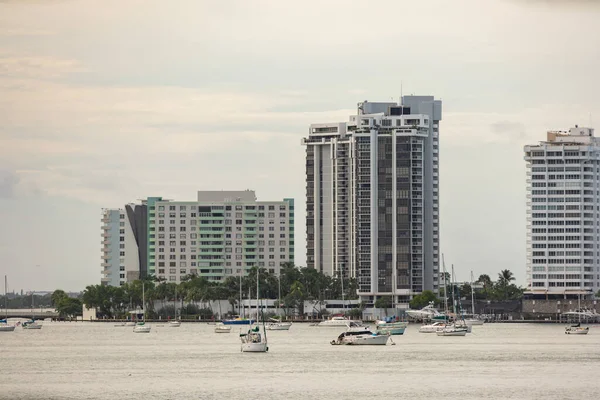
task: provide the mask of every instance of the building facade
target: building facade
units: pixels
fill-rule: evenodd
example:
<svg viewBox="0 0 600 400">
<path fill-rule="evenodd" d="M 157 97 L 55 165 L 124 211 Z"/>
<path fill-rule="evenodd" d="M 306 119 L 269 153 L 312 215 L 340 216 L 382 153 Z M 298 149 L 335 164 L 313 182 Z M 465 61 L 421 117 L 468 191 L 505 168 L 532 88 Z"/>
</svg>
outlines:
<svg viewBox="0 0 600 400">
<path fill-rule="evenodd" d="M 527 231 L 526 254 L 527 281 L 529 289 L 532 293 L 565 295 L 591 293 L 600 289 L 600 201 L 600 140 L 594 136 L 594 129 L 575 126 L 567 131 L 551 131 L 547 133 L 546 141 L 524 147 L 527 175 L 526 179 L 527 197 L 527 216 L 526 227 Z"/>
<path fill-rule="evenodd" d="M 116 229 L 112 222 L 118 213 L 125 227 L 119 226 L 119 231 L 123 230 L 118 239 L 124 241 L 124 251 L 112 254 L 114 236 L 104 237 L 103 267 L 104 275 L 102 282 L 113 285 L 121 285 L 138 277 L 120 272 L 117 279 L 112 272 L 117 264 L 125 271 L 137 269 L 139 277 L 149 275 L 173 282 L 179 282 L 188 275 L 203 276 L 212 281 L 221 281 L 230 276 L 244 275 L 248 269 L 258 266 L 278 275 L 281 264 L 294 262 L 294 199 L 268 202 L 257 201 L 254 190 L 240 191 L 200 191 L 195 201 L 177 201 L 156 197 L 149 198 L 136 205 L 127 205 L 125 210 L 109 210 L 114 214 L 102 218 L 107 230 Z M 131 231 L 128 236 L 128 222 Z"/>
<path fill-rule="evenodd" d="M 439 123 L 441 119 L 441 102 L 430 96 L 403 96 L 401 104 L 359 102 L 357 113 L 347 122 L 311 125 L 308 138 L 303 139 L 306 150 L 307 236 L 307 265 L 332 276 L 357 278 L 360 299 L 371 304 L 380 296 L 391 296 L 396 307 L 407 307 L 411 298 L 425 290 L 438 291 L 439 255 Z"/>
</svg>

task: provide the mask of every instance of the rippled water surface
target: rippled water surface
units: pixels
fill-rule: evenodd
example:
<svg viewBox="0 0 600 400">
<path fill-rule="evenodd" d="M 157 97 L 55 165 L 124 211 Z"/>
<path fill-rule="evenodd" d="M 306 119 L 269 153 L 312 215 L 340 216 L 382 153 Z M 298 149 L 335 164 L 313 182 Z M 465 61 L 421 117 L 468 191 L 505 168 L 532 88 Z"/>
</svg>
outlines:
<svg viewBox="0 0 600 400">
<path fill-rule="evenodd" d="M 270 352 L 263 354 L 240 353 L 239 328 L 234 328 L 230 334 L 214 334 L 214 324 L 183 324 L 179 329 L 153 324 L 151 334 L 134 334 L 131 327 L 116 327 L 107 323 L 48 323 L 39 331 L 18 329 L 12 333 L 0 333 L 0 398 L 23 399 L 248 399 L 379 399 L 386 398 L 425 399 L 570 399 L 595 398 L 600 387 L 598 376 L 600 369 L 600 327 L 592 327 L 586 336 L 564 335 L 564 325 L 526 324 L 492 324 L 473 327 L 473 333 L 463 337 L 444 337 L 417 333 L 418 325 L 411 325 L 403 336 L 393 336 L 394 346 L 332 346 L 328 343 L 341 331 L 336 328 L 319 328 L 297 323 L 288 331 L 268 331 Z"/>
</svg>

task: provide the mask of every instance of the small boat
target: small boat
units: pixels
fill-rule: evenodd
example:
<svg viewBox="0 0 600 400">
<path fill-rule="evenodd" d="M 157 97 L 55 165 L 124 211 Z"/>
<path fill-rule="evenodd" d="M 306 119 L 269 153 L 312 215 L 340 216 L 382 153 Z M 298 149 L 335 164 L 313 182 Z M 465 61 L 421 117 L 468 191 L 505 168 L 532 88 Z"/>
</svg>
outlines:
<svg viewBox="0 0 600 400">
<path fill-rule="evenodd" d="M 126 322 L 124 325 L 124 326 L 131 327 L 136 326 L 136 323 L 133 321 L 128 321 L 130 322 Z"/>
<path fill-rule="evenodd" d="M 464 336 L 466 335 L 468 330 L 467 328 L 468 327 L 455 325 L 454 324 L 452 325 L 448 325 L 437 331 L 436 330 L 436 335 L 439 336 Z"/>
<path fill-rule="evenodd" d="M 483 325 L 484 323 L 484 321 L 480 319 L 473 318 L 469 318 L 464 320 L 464 322 L 469 326 L 476 326 Z"/>
<path fill-rule="evenodd" d="M 31 321 L 27 321 L 22 324 L 23 329 L 29 329 L 27 330 L 34 329 L 42 329 L 42 325 L 33 320 L 29 320 Z"/>
<path fill-rule="evenodd" d="M 265 337 L 261 335 L 259 326 L 257 325 L 244 334 L 240 333 L 240 338 L 242 343 L 241 348 L 242 352 L 268 352 L 268 345 Z"/>
<path fill-rule="evenodd" d="M 134 334 L 135 333 L 149 333 L 151 329 L 150 325 L 145 325 L 145 308 L 146 310 L 145 303 L 145 286 L 143 282 L 142 283 L 142 295 L 143 317 L 143 321 L 137 322 L 133 329 Z"/>
<path fill-rule="evenodd" d="M 292 324 L 291 322 L 283 322 L 279 320 L 271 318 L 269 323 L 266 325 L 266 329 L 269 330 L 289 330 Z"/>
<path fill-rule="evenodd" d="M 331 341 L 330 344 L 335 345 L 386 345 L 389 339 L 389 334 L 385 334 L 379 335 L 371 331 L 366 327 L 348 327 L 348 330 L 339 335 L 336 339 Z"/>
<path fill-rule="evenodd" d="M 215 325 L 215 333 L 230 333 L 231 331 L 231 326 L 225 325 L 221 323 Z"/>
<path fill-rule="evenodd" d="M 222 323 L 226 325 L 251 325 L 257 322 L 251 319 L 241 318 L 237 317 L 239 318 L 229 319 L 223 320 Z"/>
<path fill-rule="evenodd" d="M 362 326 L 362 321 L 352 320 L 342 316 L 335 316 L 328 320 L 322 321 L 315 326 L 322 327 L 344 327 L 348 326 L 355 327 Z"/>
<path fill-rule="evenodd" d="M 402 335 L 407 327 L 409 322 L 404 322 L 398 321 L 394 318 L 387 318 L 384 320 L 380 320 L 376 321 L 376 334 L 385 334 L 389 333 L 391 335 Z"/>
<path fill-rule="evenodd" d="M 124 323 L 115 324 L 114 327 L 125 327 L 126 325 L 126 323 L 122 322 Z"/>
<path fill-rule="evenodd" d="M 240 333 L 241 347 L 241 352 L 269 352 L 264 318 L 264 313 L 262 317 L 263 333 L 261 336 L 259 324 L 258 323 L 254 328 L 249 329 L 245 335 Z M 259 272 L 257 269 L 256 274 L 256 291 L 257 295 L 256 302 L 256 313 L 257 319 L 258 321 L 260 313 L 259 300 Z"/>
<path fill-rule="evenodd" d="M 134 328 L 133 327 L 133 332 L 136 333 L 148 333 L 151 331 L 151 327 L 143 322 L 138 322 Z"/>
<path fill-rule="evenodd" d="M 565 328 L 565 334 L 569 334 L 582 335 L 588 334 L 589 330 L 589 327 L 584 327 L 586 328 L 581 327 L 579 323 L 578 324 L 572 325 Z"/>
<path fill-rule="evenodd" d="M 406 313 L 411 319 L 418 321 L 443 320 L 447 318 L 446 314 L 440 312 L 434 307 L 434 303 L 430 302 L 427 306 L 419 310 L 407 310 Z"/>
<path fill-rule="evenodd" d="M 181 322 L 176 320 L 172 320 L 168 322 L 167 326 L 170 327 L 179 327 L 181 326 Z"/>
<path fill-rule="evenodd" d="M 434 322 L 436 323 L 422 325 L 419 329 L 419 333 L 435 333 L 439 330 L 443 329 L 446 325 L 446 323 L 442 322 Z"/>
</svg>

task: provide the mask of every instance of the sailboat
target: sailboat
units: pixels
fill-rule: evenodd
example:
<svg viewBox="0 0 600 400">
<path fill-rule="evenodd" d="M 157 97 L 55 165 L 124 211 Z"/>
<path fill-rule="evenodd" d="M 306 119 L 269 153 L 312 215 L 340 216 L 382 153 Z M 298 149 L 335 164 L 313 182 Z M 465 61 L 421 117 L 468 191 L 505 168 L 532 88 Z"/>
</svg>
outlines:
<svg viewBox="0 0 600 400">
<path fill-rule="evenodd" d="M 144 282 L 142 282 L 143 302 L 142 300 L 143 315 L 143 319 L 142 321 L 137 323 L 133 330 L 134 333 L 149 333 L 151 329 L 150 325 L 145 325 L 145 311 L 146 307 L 145 302 L 145 287 Z"/>
<path fill-rule="evenodd" d="M 42 325 L 38 323 L 35 321 L 35 317 L 33 313 L 34 307 L 34 293 L 32 290 L 32 319 L 29 321 L 24 322 L 22 325 L 23 329 L 28 329 L 28 330 L 32 329 L 36 329 L 38 330 L 42 328 Z"/>
<path fill-rule="evenodd" d="M 7 278 L 5 274 L 5 277 L 5 308 L 5 312 L 6 310 L 5 318 L 4 320 L 0 320 L 0 332 L 11 332 L 15 330 L 15 326 L 13 325 L 8 325 L 8 312 L 7 291 Z"/>
<path fill-rule="evenodd" d="M 569 334 L 584 335 L 588 333 L 589 331 L 589 327 L 584 327 L 586 328 L 581 327 L 581 313 L 579 313 L 579 322 L 576 324 L 571 325 L 566 327 L 565 330 L 565 334 Z M 578 299 L 578 308 L 580 311 L 581 307 L 581 294 L 579 294 Z"/>
<path fill-rule="evenodd" d="M 471 306 L 472 310 L 471 314 L 471 318 L 467 319 L 464 320 L 466 324 L 471 326 L 478 325 L 483 325 L 484 321 L 475 317 L 475 307 L 474 296 L 473 277 L 473 273 L 471 270 L 471 280 L 470 284 L 471 288 Z"/>
<path fill-rule="evenodd" d="M 266 330 L 289 330 L 292 324 L 291 322 L 286 322 L 282 321 L 280 313 L 278 313 L 280 319 L 270 318 L 270 322 L 266 326 Z M 280 274 L 278 277 L 278 302 L 277 309 L 279 312 L 281 302 L 281 287 Z"/>
<path fill-rule="evenodd" d="M 263 318 L 263 334 L 260 333 L 260 328 L 258 324 L 258 320 L 260 311 L 259 306 L 259 270 L 257 267 L 257 315 L 257 325 L 249 330 L 246 334 L 240 334 L 240 338 L 242 343 L 241 348 L 242 352 L 268 352 L 268 347 L 266 331 L 264 321 L 264 315 Z"/>
<path fill-rule="evenodd" d="M 242 316 L 238 316 L 235 318 L 222 320 L 222 324 L 227 325 L 252 325 L 255 321 L 251 319 L 248 319 Z M 239 285 L 240 289 L 239 298 L 239 305 L 243 307 L 242 300 L 242 284 L 241 273 L 239 276 Z M 244 310 L 245 309 L 242 308 L 242 315 Z M 238 305 L 238 313 L 239 311 L 239 307 Z M 258 316 L 257 314 L 257 318 L 258 320 Z"/>
<path fill-rule="evenodd" d="M 463 322 L 463 325 L 458 325 L 455 320 L 452 324 L 449 324 L 440 329 L 436 331 L 436 336 L 465 336 L 468 331 L 468 327 Z M 454 298 L 455 295 L 454 290 L 454 285 L 452 285 L 452 295 L 453 307 L 454 315 L 456 315 L 456 306 Z M 454 282 L 454 268 L 452 265 L 452 282 Z M 445 264 L 443 260 L 444 268 L 444 275 L 445 273 Z M 446 300 L 446 291 L 444 294 Z M 447 301 L 445 301 L 445 305 L 447 305 Z M 447 308 L 445 311 L 447 312 Z"/>
<path fill-rule="evenodd" d="M 174 319 L 169 321 L 167 325 L 169 327 L 180 327 L 181 325 L 181 321 L 177 319 L 177 294 L 175 291 L 174 308 Z"/>
</svg>

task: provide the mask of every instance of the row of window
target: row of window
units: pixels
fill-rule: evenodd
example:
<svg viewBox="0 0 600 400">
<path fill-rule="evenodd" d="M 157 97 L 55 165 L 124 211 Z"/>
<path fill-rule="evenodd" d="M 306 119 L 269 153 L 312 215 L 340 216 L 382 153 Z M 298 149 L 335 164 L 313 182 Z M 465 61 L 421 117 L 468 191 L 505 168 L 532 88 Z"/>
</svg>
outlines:
<svg viewBox="0 0 600 400">
<path fill-rule="evenodd" d="M 268 207 L 268 210 L 275 210 L 275 206 L 273 205 L 266 206 L 262 205 L 255 206 L 251 205 L 241 206 L 243 205 L 235 205 L 235 210 L 257 210 L 265 210 L 265 207 Z M 174 211 L 178 210 L 181 211 L 186 211 L 188 206 L 186 205 L 169 205 L 167 210 Z M 232 206 L 210 206 L 212 210 L 221 210 L 223 209 L 228 210 L 232 210 Z M 165 205 L 158 205 L 158 211 L 165 211 Z M 194 205 L 190 205 L 189 208 L 191 210 L 197 210 L 198 206 Z M 286 210 L 286 205 L 279 205 L 279 210 Z"/>
</svg>

